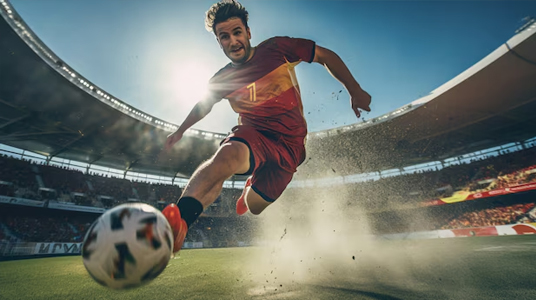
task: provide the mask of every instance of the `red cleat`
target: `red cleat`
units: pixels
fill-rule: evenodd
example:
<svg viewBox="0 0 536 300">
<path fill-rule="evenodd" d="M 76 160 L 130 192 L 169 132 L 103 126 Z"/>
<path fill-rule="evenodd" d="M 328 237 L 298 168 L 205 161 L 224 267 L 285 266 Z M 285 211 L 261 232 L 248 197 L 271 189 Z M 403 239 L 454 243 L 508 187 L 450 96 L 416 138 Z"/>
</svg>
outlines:
<svg viewBox="0 0 536 300">
<path fill-rule="evenodd" d="M 251 186 L 252 182 L 251 184 L 252 177 L 249 177 L 246 181 L 244 189 L 241 195 L 237 201 L 236 204 L 236 213 L 239 215 L 241 215 L 245 214 L 248 210 L 248 208 L 245 202 L 245 199 L 246 189 Z"/>
<path fill-rule="evenodd" d="M 188 227 L 186 223 L 181 217 L 180 212 L 176 204 L 169 204 L 162 212 L 164 216 L 165 216 L 171 227 L 173 232 L 174 242 L 173 249 L 173 253 L 178 252 L 182 248 L 184 241 L 186 235 L 188 230 Z"/>
</svg>

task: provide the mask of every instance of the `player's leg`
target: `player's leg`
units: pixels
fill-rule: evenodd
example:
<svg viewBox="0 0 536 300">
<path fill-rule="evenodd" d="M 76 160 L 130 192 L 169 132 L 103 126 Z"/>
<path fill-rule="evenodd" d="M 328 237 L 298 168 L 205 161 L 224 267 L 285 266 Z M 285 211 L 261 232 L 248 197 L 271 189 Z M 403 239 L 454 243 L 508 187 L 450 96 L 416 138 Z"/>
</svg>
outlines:
<svg viewBox="0 0 536 300">
<path fill-rule="evenodd" d="M 272 161 L 264 165 L 255 171 L 251 179 L 249 186 L 246 187 L 243 193 L 245 203 L 252 214 L 257 215 L 263 212 L 266 208 L 277 200 L 284 191 L 292 179 L 294 172 L 284 169 L 276 162 Z"/>
<path fill-rule="evenodd" d="M 235 174 L 244 173 L 248 171 L 250 167 L 250 154 L 249 149 L 244 143 L 237 141 L 229 141 L 221 146 L 212 158 L 199 166 L 190 179 L 183 191 L 181 198 L 188 197 L 192 197 L 198 200 L 205 208 L 214 202 L 221 192 L 224 181 Z"/>
<path fill-rule="evenodd" d="M 297 142 L 291 142 L 287 141 L 282 138 L 276 139 L 271 139 L 261 135 L 259 138 L 262 142 L 262 147 L 256 147 L 255 156 L 256 167 L 251 177 L 246 181 L 244 190 L 236 203 L 236 211 L 239 216 L 245 213 L 249 210 L 257 216 L 280 196 L 289 184 L 298 165 L 302 163 L 305 157 L 305 150 L 302 139 Z"/>
<path fill-rule="evenodd" d="M 177 204 L 178 205 L 171 204 L 162 211 L 165 216 L 173 229 L 174 239 L 173 253 L 179 251 L 184 241 L 189 226 L 195 221 L 205 208 L 212 204 L 220 193 L 225 180 L 234 174 L 247 172 L 250 167 L 250 154 L 248 146 L 241 142 L 237 141 L 228 141 L 221 146 L 213 157 L 199 167 L 193 174 L 184 190 L 182 195 Z"/>
<path fill-rule="evenodd" d="M 265 208 L 269 206 L 272 202 L 267 201 L 261 196 L 251 188 L 252 183 L 252 177 L 249 177 L 246 181 L 244 189 L 241 195 L 236 203 L 236 211 L 238 215 L 243 215 L 249 210 L 252 214 L 257 215 L 261 213 Z"/>
<path fill-rule="evenodd" d="M 236 212 L 238 215 L 242 215 L 246 213 L 248 211 L 248 207 L 245 201 L 245 197 L 247 192 L 251 186 L 252 176 L 249 176 L 246 181 L 244 188 L 241 194 L 236 203 Z"/>
<path fill-rule="evenodd" d="M 255 215 L 259 215 L 266 208 L 271 204 L 274 203 L 266 200 L 250 187 L 245 190 L 245 202 L 250 212 Z"/>
</svg>

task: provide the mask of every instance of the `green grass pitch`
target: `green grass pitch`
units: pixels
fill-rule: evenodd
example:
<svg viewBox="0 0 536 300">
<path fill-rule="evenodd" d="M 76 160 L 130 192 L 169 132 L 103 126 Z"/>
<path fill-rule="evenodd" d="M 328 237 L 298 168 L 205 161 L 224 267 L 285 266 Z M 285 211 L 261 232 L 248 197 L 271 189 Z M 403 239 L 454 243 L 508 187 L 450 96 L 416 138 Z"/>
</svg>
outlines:
<svg viewBox="0 0 536 300">
<path fill-rule="evenodd" d="M 534 279 L 534 271 L 536 264 L 536 236 L 515 236 L 511 237 L 483 237 L 411 241 L 382 241 L 377 245 L 387 253 L 384 258 L 372 260 L 366 257 L 360 262 L 358 250 L 356 260 L 348 256 L 347 263 L 334 265 L 329 262 L 319 266 L 316 261 L 303 261 L 305 272 L 309 268 L 308 277 L 289 281 L 295 270 L 287 269 L 286 279 L 277 279 L 270 274 L 250 275 L 255 269 L 255 257 L 262 249 L 254 247 L 242 248 L 182 250 L 179 258 L 172 259 L 164 272 L 152 282 L 142 287 L 129 290 L 113 290 L 100 286 L 89 277 L 79 256 L 61 257 L 0 262 L 0 299 L 195 299 L 536 299 L 536 286 Z"/>
<path fill-rule="evenodd" d="M 129 290 L 113 290 L 100 286 L 90 278 L 84 266 L 80 256 L 32 259 L 16 261 L 0 262 L 0 299 L 219 299 L 223 296 L 233 293 L 233 289 L 240 288 L 241 275 L 239 271 L 238 256 L 246 254 L 248 248 L 236 248 L 234 249 L 212 249 L 184 250 L 180 252 L 180 257 L 172 258 L 165 271 L 157 279 L 142 287 Z"/>
</svg>

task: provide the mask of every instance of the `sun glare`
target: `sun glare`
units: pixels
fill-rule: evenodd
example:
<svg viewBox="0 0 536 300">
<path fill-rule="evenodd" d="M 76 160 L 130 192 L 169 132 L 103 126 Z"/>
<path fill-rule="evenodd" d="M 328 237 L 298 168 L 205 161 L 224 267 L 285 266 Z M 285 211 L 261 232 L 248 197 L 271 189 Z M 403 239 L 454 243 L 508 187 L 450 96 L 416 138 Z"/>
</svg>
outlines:
<svg viewBox="0 0 536 300">
<path fill-rule="evenodd" d="M 174 73 L 173 80 L 174 89 L 176 93 L 177 100 L 183 105 L 192 106 L 199 101 L 202 100 L 207 93 L 208 83 L 213 74 L 208 67 L 200 64 L 190 63 L 177 67 Z"/>
</svg>

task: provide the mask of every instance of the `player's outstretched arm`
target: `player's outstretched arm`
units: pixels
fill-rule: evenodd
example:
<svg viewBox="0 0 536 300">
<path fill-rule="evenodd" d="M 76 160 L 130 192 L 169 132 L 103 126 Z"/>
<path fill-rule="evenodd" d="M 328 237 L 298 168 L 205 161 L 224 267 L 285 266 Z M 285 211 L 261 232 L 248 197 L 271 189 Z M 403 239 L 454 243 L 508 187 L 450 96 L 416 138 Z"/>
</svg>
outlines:
<svg viewBox="0 0 536 300">
<path fill-rule="evenodd" d="M 222 99 L 209 98 L 204 100 L 197 103 L 183 122 L 176 131 L 168 136 L 166 142 L 165 146 L 165 150 L 171 149 L 183 136 L 184 132 L 206 116 L 212 109 L 215 104 Z"/>
<path fill-rule="evenodd" d="M 340 57 L 337 54 L 330 50 L 317 45 L 315 51 L 315 56 L 313 61 L 323 65 L 333 77 L 340 81 L 350 94 L 351 105 L 354 112 L 359 119 L 360 115 L 360 109 L 370 112 L 371 96 L 362 89 Z"/>
</svg>

